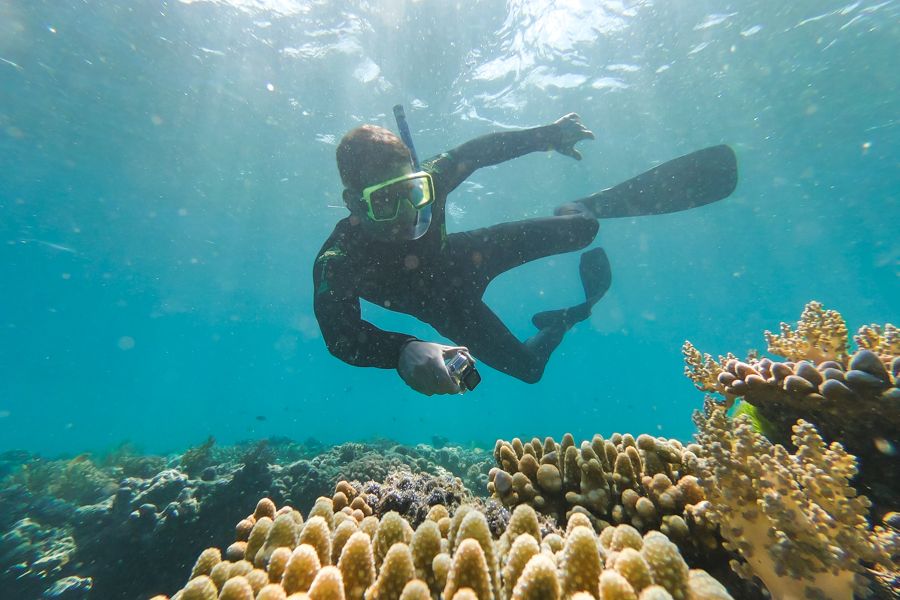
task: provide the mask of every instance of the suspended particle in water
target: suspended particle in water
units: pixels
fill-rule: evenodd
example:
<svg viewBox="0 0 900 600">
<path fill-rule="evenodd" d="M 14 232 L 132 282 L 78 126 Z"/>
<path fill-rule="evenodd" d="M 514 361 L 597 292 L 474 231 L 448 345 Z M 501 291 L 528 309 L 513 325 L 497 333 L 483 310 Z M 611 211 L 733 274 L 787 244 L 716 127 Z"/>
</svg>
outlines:
<svg viewBox="0 0 900 600">
<path fill-rule="evenodd" d="M 871 142 L 867 142 L 862 143 L 861 147 L 863 155 L 867 154 L 870 149 L 872 145 Z"/>
<path fill-rule="evenodd" d="M 183 217 L 188 215 L 188 210 L 185 208 L 180 208 L 177 212 L 178 215 Z"/>
<path fill-rule="evenodd" d="M 266 84 L 266 89 L 270 92 L 274 92 L 275 90 L 275 85 L 270 82 Z"/>
<path fill-rule="evenodd" d="M 123 336 L 118 339 L 117 345 L 119 349 L 125 351 L 133 349 L 135 346 L 135 341 L 133 337 L 129 336 Z"/>
<path fill-rule="evenodd" d="M 896 455 L 896 449 L 892 443 L 888 440 L 880 437 L 876 437 L 873 441 L 875 446 L 878 451 L 886 455 L 891 456 Z"/>
<path fill-rule="evenodd" d="M 51 33 L 55 34 L 57 33 L 57 29 L 55 27 L 47 25 L 47 30 Z"/>
<path fill-rule="evenodd" d="M 150 119 L 153 125 L 158 126 L 162 125 L 163 123 L 163 118 L 156 114 L 152 114 L 154 115 L 151 115 Z"/>
</svg>

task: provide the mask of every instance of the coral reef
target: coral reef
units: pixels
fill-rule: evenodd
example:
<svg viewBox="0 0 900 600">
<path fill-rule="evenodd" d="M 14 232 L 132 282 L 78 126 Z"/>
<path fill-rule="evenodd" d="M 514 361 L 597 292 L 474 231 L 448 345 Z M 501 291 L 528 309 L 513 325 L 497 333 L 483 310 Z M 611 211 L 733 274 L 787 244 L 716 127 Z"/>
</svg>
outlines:
<svg viewBox="0 0 900 600">
<path fill-rule="evenodd" d="M 19 521 L 0 537 L 0 590 L 18 590 L 18 597 L 29 598 L 39 598 L 45 592 L 52 589 L 57 596 L 71 586 L 87 591 L 91 589 L 91 579 L 87 578 L 78 581 L 68 580 L 63 576 L 66 565 L 72 561 L 76 548 L 74 539 L 63 529 L 45 526 L 27 518 Z M 69 592 L 68 597 L 85 597 Z"/>
<path fill-rule="evenodd" d="M 894 531 L 878 527 L 870 531 L 866 517 L 870 503 L 848 484 L 856 473 L 855 459 L 836 442 L 826 445 L 813 426 L 801 420 L 793 428 L 796 453 L 791 455 L 782 445 L 774 445 L 754 431 L 747 416 L 728 419 L 723 408 L 714 408 L 709 415 L 695 414 L 699 455 L 685 457 L 690 467 L 699 474 L 707 499 L 709 517 L 719 525 L 728 548 L 737 553 L 743 562 L 733 566 L 743 577 L 758 577 L 775 599 L 823 598 L 852 600 L 855 591 L 864 593 L 863 564 L 876 564 L 895 570 L 900 551 L 900 536 Z"/>
<path fill-rule="evenodd" d="M 782 322 L 780 335 L 765 332 L 769 353 L 786 358 L 785 363 L 752 355 L 742 362 L 730 354 L 715 360 L 708 354 L 702 354 L 686 341 L 684 348 L 686 373 L 699 389 L 720 395 L 722 404 L 729 406 L 738 397 L 755 408 L 755 413 L 767 422 L 765 430 L 771 441 L 785 445 L 790 444 L 793 424 L 799 419 L 812 422 L 825 440 L 839 442 L 859 460 L 861 476 L 857 482 L 875 502 L 878 514 L 897 509 L 900 504 L 900 469 L 896 469 L 896 454 L 900 438 L 900 335 L 893 325 L 871 325 L 860 328 L 854 339 L 859 350 L 851 353 L 846 324 L 839 313 L 824 309 L 818 302 L 809 302 L 795 328 Z"/>
<path fill-rule="evenodd" d="M 628 524 L 608 528 L 598 537 L 582 513 L 574 513 L 566 535 L 543 540 L 534 537 L 538 527 L 537 514 L 528 506 L 518 508 L 503 539 L 515 538 L 511 547 L 491 536 L 485 515 L 470 505 L 463 505 L 454 513 L 437 504 L 412 535 L 416 539 L 431 539 L 428 543 L 409 543 L 412 524 L 391 511 L 377 521 L 374 539 L 362 529 L 371 517 L 347 505 L 329 515 L 325 509 L 334 509 L 334 499 L 322 498 L 316 504 L 318 514 L 297 525 L 299 538 L 276 537 L 292 555 L 285 571 L 262 570 L 257 582 L 248 559 L 234 562 L 222 558 L 218 548 L 202 551 L 186 584 L 171 600 L 239 598 L 273 598 L 308 599 L 425 600 L 429 598 L 465 600 L 542 600 L 602 598 L 608 600 L 647 598 L 694 600 L 718 600 L 731 598 L 727 591 L 703 570 L 691 570 L 676 546 L 660 531 L 642 535 Z M 328 530 L 333 542 L 339 528 L 352 521 L 360 529 L 349 536 L 335 567 L 318 561 L 316 550 L 303 542 L 303 532 L 316 520 L 342 524 Z M 282 507 L 277 514 L 288 515 L 297 512 L 291 507 Z M 348 484 L 341 482 L 334 495 L 345 494 Z M 270 528 L 265 544 L 275 535 Z M 167 596 L 157 596 L 152 600 L 165 600 Z"/>
<path fill-rule="evenodd" d="M 22 453 L 7 453 L 2 457 L 6 476 L 0 483 L 0 530 L 9 531 L 27 517 L 48 538 L 74 541 L 68 559 L 56 569 L 33 570 L 21 577 L 23 561 L 0 562 L 0 571 L 8 574 L 12 592 L 24 597 L 37 597 L 54 586 L 68 597 L 84 597 L 74 591 L 91 587 L 90 595 L 110 600 L 138 598 L 145 590 L 171 587 L 169 564 L 189 562 L 192 551 L 186 542 L 208 544 L 229 533 L 224 524 L 242 516 L 234 511 L 244 497 L 269 496 L 282 505 L 309 506 L 321 495 L 330 494 L 342 471 L 362 475 L 382 458 L 376 473 L 384 472 L 386 466 L 407 469 L 407 475 L 387 475 L 378 483 L 368 476 L 355 483 L 372 505 L 360 500 L 368 514 L 400 511 L 418 523 L 434 503 L 454 506 L 472 496 L 446 466 L 464 475 L 489 457 L 487 452 L 450 447 L 432 449 L 421 446 L 406 448 L 384 440 L 369 444 L 348 444 L 326 449 L 311 440 L 299 445 L 282 439 L 225 446 L 206 443 L 190 451 L 191 456 L 137 456 L 134 449 L 125 444 L 96 459 L 85 454 L 70 460 L 50 461 Z M 50 543 L 30 544 L 29 564 L 45 559 L 52 562 L 58 554 Z M 15 545 L 9 537 L 0 554 Z M 179 470 L 187 462 L 191 473 Z M 496 508 L 488 513 L 498 521 Z M 227 550 L 238 552 L 239 543 Z M 349 538 L 346 526 L 340 535 Z"/>
<path fill-rule="evenodd" d="M 555 516 L 558 522 L 564 522 L 578 511 L 586 515 L 598 532 L 611 524 L 628 523 L 643 532 L 659 529 L 681 544 L 682 551 L 698 546 L 712 552 L 718 545 L 713 528 L 692 517 L 686 508 L 705 499 L 695 477 L 688 473 L 683 462 L 684 448 L 680 442 L 643 434 L 637 437 L 615 433 L 608 440 L 599 435 L 576 446 L 572 436 L 567 433 L 559 444 L 551 438 L 523 443 L 518 437 L 509 442 L 498 440 L 494 454 L 498 466 L 490 470 L 488 490 L 494 497 L 510 508 L 525 503 L 541 513 Z"/>
</svg>

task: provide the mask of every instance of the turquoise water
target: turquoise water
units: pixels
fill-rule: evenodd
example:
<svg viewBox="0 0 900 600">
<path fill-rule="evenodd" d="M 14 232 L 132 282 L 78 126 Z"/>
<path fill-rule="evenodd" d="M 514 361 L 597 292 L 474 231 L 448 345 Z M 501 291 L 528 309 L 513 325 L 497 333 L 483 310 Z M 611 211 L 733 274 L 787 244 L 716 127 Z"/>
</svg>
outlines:
<svg viewBox="0 0 900 600">
<path fill-rule="evenodd" d="M 814 298 L 843 313 L 850 326 L 897 321 L 900 305 L 898 207 L 900 5 L 895 1 L 830 2 L 620 1 L 341 2 L 274 0 L 131 2 L 8 0 L 0 4 L 0 451 L 17 448 L 49 454 L 102 450 L 127 439 L 154 453 L 180 449 L 213 436 L 222 443 L 279 435 L 331 443 L 380 435 L 409 443 L 440 437 L 491 447 L 496 437 L 632 432 L 689 438 L 702 396 L 683 375 L 680 348 L 685 338 L 712 354 L 765 348 L 761 332 L 798 319 L 804 303 Z M 410 391 L 394 372 L 350 367 L 327 354 L 312 312 L 312 260 L 343 211 L 334 154 L 337 139 L 363 121 L 394 127 L 391 106 L 404 103 L 420 156 L 431 155 L 490 131 L 544 124 L 575 110 L 598 138 L 580 145 L 581 163 L 557 154 L 536 154 L 478 172 L 450 196 L 450 232 L 549 213 L 557 204 L 620 182 L 661 162 L 709 145 L 728 143 L 736 150 L 742 175 L 736 193 L 718 204 L 674 215 L 603 221 L 598 241 L 613 262 L 613 287 L 586 322 L 567 337 L 538 385 L 526 385 L 485 367 L 483 385 L 469 395 L 426 398 Z M 488 289 L 487 300 L 518 336 L 532 335 L 531 314 L 578 301 L 577 254 L 539 261 L 504 275 Z M 380 326 L 439 341 L 433 330 L 409 317 L 365 305 L 364 316 Z"/>
</svg>

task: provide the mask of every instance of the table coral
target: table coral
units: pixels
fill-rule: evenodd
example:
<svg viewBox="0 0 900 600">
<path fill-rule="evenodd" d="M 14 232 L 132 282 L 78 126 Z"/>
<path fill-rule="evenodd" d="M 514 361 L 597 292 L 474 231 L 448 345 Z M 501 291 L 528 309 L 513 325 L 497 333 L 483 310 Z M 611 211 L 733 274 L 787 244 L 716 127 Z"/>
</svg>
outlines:
<svg viewBox="0 0 900 600">
<path fill-rule="evenodd" d="M 609 533 L 598 537 L 584 513 L 574 513 L 565 535 L 549 534 L 541 542 L 531 534 L 538 532 L 536 514 L 528 507 L 520 507 L 503 536 L 516 538 L 510 543 L 491 536 L 484 513 L 466 504 L 454 513 L 436 508 L 413 535 L 413 548 L 403 541 L 393 542 L 376 569 L 374 545 L 367 533 L 355 531 L 343 546 L 337 567 L 320 564 L 316 550 L 303 543 L 295 548 L 287 564 L 279 567 L 274 559 L 286 546 L 273 550 L 266 574 L 245 560 L 230 566 L 227 580 L 205 575 L 216 574 L 224 563 L 215 549 L 203 550 L 185 587 L 173 596 L 173 600 L 225 598 L 243 598 L 248 592 L 267 598 L 330 600 L 398 598 L 408 600 L 468 598 L 478 600 L 540 600 L 597 598 L 602 589 L 604 600 L 636 599 L 647 589 L 659 590 L 654 597 L 697 600 L 718 600 L 732 598 L 704 571 L 691 572 L 675 545 L 659 531 L 642 536 L 630 525 L 608 528 Z M 396 513 L 383 516 L 377 530 L 387 539 L 404 538 L 411 525 Z M 323 525 L 328 520 L 320 508 L 317 515 L 300 524 L 300 539 L 307 527 L 316 527 L 316 538 L 329 529 Z M 338 523 L 355 512 L 346 502 L 333 516 Z M 443 531 L 433 519 L 456 521 Z M 272 569 L 283 570 L 280 581 Z M 257 522 L 269 519 L 265 514 Z M 335 536 L 340 526 L 329 534 Z"/>
<path fill-rule="evenodd" d="M 854 591 L 862 587 L 863 562 L 892 566 L 900 549 L 898 534 L 878 528 L 870 531 L 866 518 L 869 502 L 848 484 L 856 471 L 855 459 L 837 443 L 827 446 L 812 425 L 801 420 L 795 424 L 793 442 L 798 449 L 793 455 L 780 445 L 773 445 L 753 430 L 747 418 L 728 419 L 723 409 L 717 408 L 709 415 L 695 414 L 701 453 L 687 459 L 701 478 L 713 520 L 719 523 L 728 548 L 739 554 L 743 562 L 732 566 L 744 577 L 758 577 L 776 600 L 811 598 L 852 599 Z"/>
</svg>

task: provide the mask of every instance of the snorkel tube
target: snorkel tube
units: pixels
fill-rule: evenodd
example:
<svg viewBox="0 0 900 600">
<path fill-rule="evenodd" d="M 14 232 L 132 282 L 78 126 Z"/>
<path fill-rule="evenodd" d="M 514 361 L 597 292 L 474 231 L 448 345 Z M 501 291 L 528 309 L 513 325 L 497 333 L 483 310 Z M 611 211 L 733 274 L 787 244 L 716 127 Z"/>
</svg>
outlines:
<svg viewBox="0 0 900 600">
<path fill-rule="evenodd" d="M 406 118 L 404 109 L 402 105 L 398 104 L 393 107 L 393 111 L 400 135 L 402 140 L 410 152 L 414 170 L 418 171 L 420 167 L 416 151 L 412 139 Z M 410 239 L 415 240 L 423 236 L 427 231 L 431 223 L 432 211 L 431 204 L 417 212 L 417 221 L 413 232 Z"/>
</svg>

